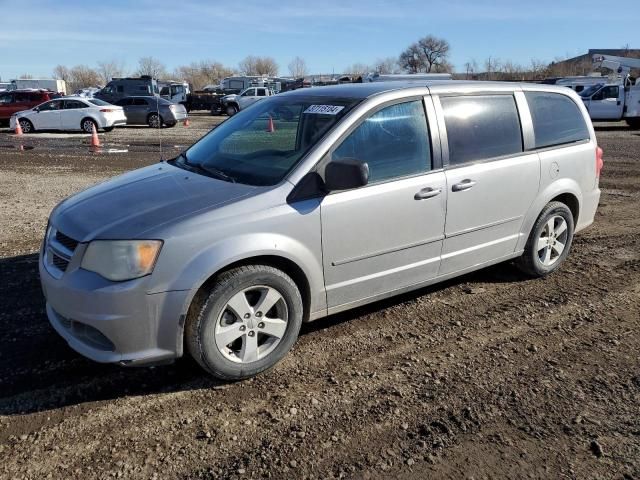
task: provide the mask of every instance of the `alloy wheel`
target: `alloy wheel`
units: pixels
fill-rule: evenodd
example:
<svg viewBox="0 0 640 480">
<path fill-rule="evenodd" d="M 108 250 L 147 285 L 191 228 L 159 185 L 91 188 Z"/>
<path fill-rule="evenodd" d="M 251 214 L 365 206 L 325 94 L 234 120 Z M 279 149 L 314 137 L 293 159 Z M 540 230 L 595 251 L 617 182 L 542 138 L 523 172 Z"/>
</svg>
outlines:
<svg viewBox="0 0 640 480">
<path fill-rule="evenodd" d="M 287 328 L 288 314 L 287 304 L 282 294 L 276 288 L 260 285 L 247 288 L 233 295 L 224 307 L 217 320 L 214 335 L 217 348 L 226 359 L 239 363 L 250 363 L 261 359 L 272 353 L 284 336 Z"/>
<path fill-rule="evenodd" d="M 542 264 L 548 267 L 556 263 L 561 256 L 566 246 L 568 234 L 567 223 L 565 219 L 559 215 L 555 215 L 548 219 L 540 234 L 537 243 L 537 250 L 538 258 Z"/>
</svg>

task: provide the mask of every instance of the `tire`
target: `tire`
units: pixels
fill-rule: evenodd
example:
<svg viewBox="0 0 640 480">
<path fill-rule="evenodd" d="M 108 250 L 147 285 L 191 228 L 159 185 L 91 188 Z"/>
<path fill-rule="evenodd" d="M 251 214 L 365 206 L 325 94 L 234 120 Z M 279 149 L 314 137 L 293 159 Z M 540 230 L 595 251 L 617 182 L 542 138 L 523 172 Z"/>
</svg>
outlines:
<svg viewBox="0 0 640 480">
<path fill-rule="evenodd" d="M 155 113 L 152 113 L 148 115 L 147 119 L 147 123 L 149 127 L 154 128 L 161 128 L 162 124 L 163 123 L 162 118 L 159 114 Z"/>
<path fill-rule="evenodd" d="M 640 129 L 640 117 L 636 117 L 632 118 L 627 118 L 626 121 L 627 124 L 630 128 L 635 129 Z"/>
<path fill-rule="evenodd" d="M 102 129 L 106 132 L 110 132 L 113 131 L 114 127 L 112 126 L 110 127 L 106 127 Z"/>
<path fill-rule="evenodd" d="M 532 277 L 543 277 L 559 269 L 569 253 L 572 243 L 574 232 L 574 222 L 573 215 L 568 207 L 563 203 L 555 201 L 547 204 L 540 214 L 533 227 L 528 239 L 523 255 L 516 260 L 516 264 L 520 270 Z M 553 230 L 553 235 L 549 236 L 549 230 Z"/>
<path fill-rule="evenodd" d="M 234 115 L 239 111 L 237 106 L 233 105 L 229 105 L 225 107 L 225 113 L 230 117 Z"/>
<path fill-rule="evenodd" d="M 88 133 L 92 133 L 93 129 L 94 126 L 97 132 L 98 126 L 96 122 L 93 120 L 89 118 L 84 118 L 81 122 L 80 127 L 83 132 Z"/>
<path fill-rule="evenodd" d="M 165 126 L 169 128 L 175 127 L 177 124 L 177 122 L 172 122 L 174 123 L 165 123 Z"/>
<path fill-rule="evenodd" d="M 303 308 L 300 292 L 291 278 L 282 271 L 267 265 L 249 265 L 235 268 L 221 274 L 200 304 L 196 305 L 186 322 L 185 339 L 189 353 L 208 373 L 222 380 L 239 380 L 251 377 L 271 368 L 286 355 L 297 339 L 302 322 Z M 259 306 L 268 299 L 268 304 L 275 303 L 265 312 L 261 312 Z"/>
<path fill-rule="evenodd" d="M 35 131 L 35 129 L 31 121 L 27 119 L 22 118 L 17 120 L 20 125 L 22 130 L 24 134 L 36 132 Z"/>
</svg>

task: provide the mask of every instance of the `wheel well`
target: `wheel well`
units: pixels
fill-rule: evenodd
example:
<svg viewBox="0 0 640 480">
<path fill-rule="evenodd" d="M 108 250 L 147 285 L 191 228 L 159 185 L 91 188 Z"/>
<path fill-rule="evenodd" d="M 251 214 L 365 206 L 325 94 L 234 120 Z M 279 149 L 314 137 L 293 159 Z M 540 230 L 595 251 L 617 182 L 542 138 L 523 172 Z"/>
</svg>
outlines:
<svg viewBox="0 0 640 480">
<path fill-rule="evenodd" d="M 572 214 L 574 222 L 574 225 L 576 225 L 578 221 L 579 209 L 579 202 L 576 196 L 570 193 L 564 193 L 553 198 L 551 201 L 557 201 L 565 204 L 570 210 Z"/>
<path fill-rule="evenodd" d="M 81 128 L 83 124 L 86 120 L 89 120 L 93 122 L 96 126 L 97 129 L 98 125 L 98 122 L 94 119 L 91 117 L 88 116 L 83 118 L 82 119 L 80 123 Z"/>
<path fill-rule="evenodd" d="M 300 267 L 294 262 L 283 257 L 263 255 L 244 259 L 231 264 L 214 273 L 203 283 L 194 296 L 189 307 L 188 316 L 196 313 L 192 310 L 197 308 L 206 297 L 209 290 L 220 274 L 224 272 L 240 266 L 257 264 L 270 266 L 278 269 L 289 275 L 299 289 L 302 298 L 303 308 L 303 323 L 308 320 L 310 313 L 310 305 L 311 297 L 310 286 L 306 276 Z"/>
</svg>

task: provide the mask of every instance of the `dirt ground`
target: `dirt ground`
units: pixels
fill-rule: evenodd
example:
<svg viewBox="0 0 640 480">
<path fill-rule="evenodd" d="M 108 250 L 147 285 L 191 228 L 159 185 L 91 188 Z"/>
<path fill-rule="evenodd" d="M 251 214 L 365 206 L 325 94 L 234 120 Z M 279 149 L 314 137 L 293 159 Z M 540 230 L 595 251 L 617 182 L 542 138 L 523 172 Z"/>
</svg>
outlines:
<svg viewBox="0 0 640 480">
<path fill-rule="evenodd" d="M 100 136 L 105 148 L 129 150 L 125 153 L 90 154 L 85 134 L 33 134 L 20 139 L 0 130 L 0 459 L 0 479 L 166 478 L 171 479 L 263 478 L 406 478 L 565 478 L 640 479 L 640 133 L 617 123 L 598 125 L 597 136 L 605 154 L 601 202 L 594 225 L 577 236 L 570 257 L 559 273 L 542 280 L 525 279 L 509 263 L 308 325 L 290 355 L 272 371 L 248 381 L 226 385 L 209 379 L 188 358 L 163 367 L 130 369 L 94 363 L 75 354 L 47 323 L 37 270 L 37 252 L 50 210 L 63 198 L 94 183 L 159 160 L 158 132 L 145 128 L 121 128 Z M 165 158 L 192 142 L 223 118 L 196 116 L 190 125 L 160 131 Z"/>
</svg>

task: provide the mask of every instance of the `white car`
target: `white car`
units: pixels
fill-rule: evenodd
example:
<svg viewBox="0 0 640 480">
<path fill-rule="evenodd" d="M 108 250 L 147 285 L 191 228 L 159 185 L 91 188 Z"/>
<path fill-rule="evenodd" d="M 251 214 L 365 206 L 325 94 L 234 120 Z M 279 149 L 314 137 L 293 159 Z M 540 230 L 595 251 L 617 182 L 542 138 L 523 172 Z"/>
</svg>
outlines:
<svg viewBox="0 0 640 480">
<path fill-rule="evenodd" d="M 10 128 L 15 129 L 18 120 L 24 134 L 39 130 L 80 130 L 88 133 L 92 132 L 94 125 L 97 130 L 111 131 L 116 125 L 124 125 L 128 122 L 122 107 L 113 105 L 101 100 L 92 98 L 62 97 L 41 104 L 30 110 L 20 111 L 10 117 Z"/>
</svg>

